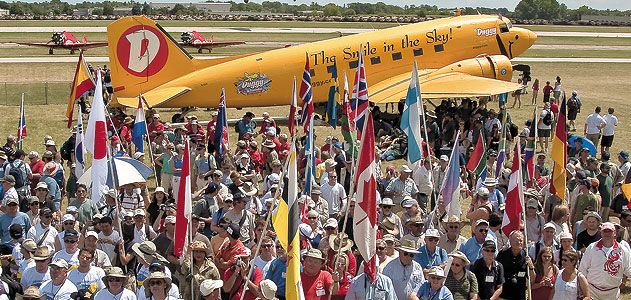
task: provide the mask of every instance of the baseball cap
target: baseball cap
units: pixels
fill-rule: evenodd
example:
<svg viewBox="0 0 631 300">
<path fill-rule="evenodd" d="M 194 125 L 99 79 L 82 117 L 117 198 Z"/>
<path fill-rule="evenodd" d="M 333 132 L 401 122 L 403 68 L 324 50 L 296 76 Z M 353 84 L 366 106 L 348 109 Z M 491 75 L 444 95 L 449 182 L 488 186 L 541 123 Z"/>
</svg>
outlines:
<svg viewBox="0 0 631 300">
<path fill-rule="evenodd" d="M 86 232 L 85 236 L 86 238 L 91 236 L 97 238 L 98 240 L 98 234 L 94 231 L 89 231 L 87 232 Z"/>
<path fill-rule="evenodd" d="M 134 216 L 139 216 L 137 215 L 144 216 L 145 216 L 145 211 L 142 209 L 136 209 L 134 212 Z"/>
<path fill-rule="evenodd" d="M 13 184 L 15 184 L 16 181 L 14 176 L 10 175 L 5 175 L 4 177 L 0 179 L 0 182 L 5 182 Z"/>
<path fill-rule="evenodd" d="M 56 266 L 60 268 L 68 269 L 68 264 L 65 260 L 61 258 L 56 258 L 58 259 L 54 259 L 49 265 L 50 266 Z"/>
<path fill-rule="evenodd" d="M 491 248 L 496 249 L 496 245 L 495 241 L 488 239 L 490 240 L 487 240 L 483 243 L 482 248 Z"/>
<path fill-rule="evenodd" d="M 324 228 L 332 227 L 337 228 L 339 224 L 337 220 L 334 218 L 328 218 L 324 225 Z"/>
<path fill-rule="evenodd" d="M 427 229 L 425 233 L 425 237 L 433 237 L 440 238 L 440 234 L 438 230 L 433 228 L 429 228 L 431 229 Z"/>
<path fill-rule="evenodd" d="M 483 219 L 478 219 L 475 224 L 475 227 L 482 225 L 484 225 L 488 226 L 489 224 L 489 222 L 487 220 Z"/>
<path fill-rule="evenodd" d="M 554 229 L 556 232 L 556 228 L 554 224 L 550 222 L 549 222 L 545 224 L 544 223 L 543 230 L 550 229 Z"/>
<path fill-rule="evenodd" d="M 609 222 L 606 222 L 601 225 L 601 229 L 602 231 L 606 230 L 615 231 L 615 225 L 613 223 Z"/>
</svg>

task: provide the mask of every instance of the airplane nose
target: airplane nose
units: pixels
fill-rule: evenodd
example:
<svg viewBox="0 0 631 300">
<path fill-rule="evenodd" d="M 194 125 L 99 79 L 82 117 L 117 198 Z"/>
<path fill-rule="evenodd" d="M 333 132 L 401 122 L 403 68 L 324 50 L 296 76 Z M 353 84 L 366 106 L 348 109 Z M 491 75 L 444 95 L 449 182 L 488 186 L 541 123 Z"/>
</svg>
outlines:
<svg viewBox="0 0 631 300">
<path fill-rule="evenodd" d="M 529 46 L 529 47 L 533 45 L 536 41 L 538 37 L 536 33 L 530 30 L 526 30 L 528 34 Z"/>
<path fill-rule="evenodd" d="M 511 29 L 512 38 L 514 42 L 511 53 L 513 57 L 521 55 L 525 52 L 536 42 L 537 36 L 533 31 L 527 29 L 521 28 L 515 28 L 515 27 Z"/>
</svg>

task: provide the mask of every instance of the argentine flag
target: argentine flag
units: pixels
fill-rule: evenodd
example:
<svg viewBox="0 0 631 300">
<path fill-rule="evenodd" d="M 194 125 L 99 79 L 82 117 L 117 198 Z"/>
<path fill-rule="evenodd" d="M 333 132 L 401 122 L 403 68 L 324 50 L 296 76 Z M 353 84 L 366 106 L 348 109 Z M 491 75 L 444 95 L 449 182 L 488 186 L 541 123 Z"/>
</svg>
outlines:
<svg viewBox="0 0 631 300">
<path fill-rule="evenodd" d="M 135 118 L 135 122 L 132 131 L 132 138 L 136 148 L 136 152 L 140 152 L 144 153 L 144 138 L 147 133 L 147 128 L 144 111 L 142 103 L 142 97 L 139 97 L 138 107 Z"/>
<path fill-rule="evenodd" d="M 400 125 L 401 130 L 405 132 L 408 138 L 408 164 L 412 165 L 422 158 L 422 138 L 420 128 L 420 114 L 423 109 L 418 107 L 421 105 L 420 88 L 418 80 L 417 64 L 414 61 L 414 68 L 412 72 Z"/>
</svg>

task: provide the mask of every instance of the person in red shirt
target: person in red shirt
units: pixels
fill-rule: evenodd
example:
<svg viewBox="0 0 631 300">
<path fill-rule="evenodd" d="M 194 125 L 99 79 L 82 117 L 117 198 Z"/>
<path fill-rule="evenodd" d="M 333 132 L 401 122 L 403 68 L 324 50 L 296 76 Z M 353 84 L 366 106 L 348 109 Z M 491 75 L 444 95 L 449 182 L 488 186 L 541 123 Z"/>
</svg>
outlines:
<svg viewBox="0 0 631 300">
<path fill-rule="evenodd" d="M 268 112 L 263 112 L 262 116 L 263 118 L 259 132 L 257 135 L 261 134 L 265 134 L 269 131 L 268 130 L 273 128 L 274 129 L 274 133 L 276 133 L 276 127 L 277 127 L 275 122 L 270 116 Z"/>
<path fill-rule="evenodd" d="M 240 300 L 244 289 L 244 282 L 246 282 L 250 266 L 243 261 L 249 259 L 249 253 L 248 255 L 238 256 L 236 264 L 232 267 L 226 270 L 223 275 L 224 281 L 223 292 L 228 295 L 228 299 L 233 300 Z M 263 280 L 263 273 L 258 267 L 254 267 L 254 271 L 249 279 L 247 279 L 247 290 L 243 298 L 245 300 L 257 300 L 259 283 Z"/>
<path fill-rule="evenodd" d="M 551 93 L 552 93 L 553 89 L 554 88 L 550 85 L 550 81 L 547 81 L 546 84 L 543 89 L 544 98 L 543 101 L 545 102 L 549 102 Z"/>
<path fill-rule="evenodd" d="M 255 166 L 257 171 L 259 172 L 263 169 L 264 163 L 261 152 L 258 149 L 258 143 L 255 141 L 250 141 L 249 146 L 248 153 L 250 156 L 252 162 Z"/>
<path fill-rule="evenodd" d="M 278 154 L 280 162 L 284 162 L 285 161 L 289 154 L 290 148 L 290 144 L 288 141 L 288 136 L 285 134 L 280 134 L 279 137 L 279 143 L 277 146 L 276 150 Z"/>
<path fill-rule="evenodd" d="M 43 174 L 44 166 L 45 165 L 44 161 L 39 158 L 39 154 L 35 151 L 31 151 L 28 155 L 29 161 L 29 165 L 31 169 L 33 176 L 32 180 L 31 181 L 31 194 L 35 196 L 35 189 L 40 179 Z"/>
<path fill-rule="evenodd" d="M 215 260 L 219 273 L 223 275 L 222 280 L 226 281 L 225 272 L 236 264 L 240 256 L 245 254 L 249 251 L 239 239 L 240 237 L 240 226 L 236 224 L 232 224 L 228 221 L 226 222 L 221 222 L 220 227 L 219 236 L 223 238 L 227 237 L 228 238 L 219 248 Z"/>
<path fill-rule="evenodd" d="M 557 118 L 558 120 L 559 112 L 559 107 L 557 103 L 558 101 L 558 99 L 551 98 L 550 111 L 552 111 L 554 115 L 554 121 L 556 122 Z M 553 123 L 552 127 L 554 128 L 555 126 Z"/>
<path fill-rule="evenodd" d="M 348 269 L 348 256 L 342 252 L 337 258 L 337 261 L 335 265 L 336 269 L 332 270 L 332 275 L 334 282 L 339 280 L 339 288 L 337 292 L 332 296 L 331 300 L 343 300 L 348 291 L 350 287 L 350 282 L 352 281 L 353 277 Z"/>
<path fill-rule="evenodd" d="M 311 249 L 304 255 L 303 270 L 301 273 L 301 279 L 305 295 L 305 299 L 314 300 L 329 300 L 329 295 L 338 293 L 339 288 L 339 282 L 334 282 L 332 275 L 327 271 L 323 271 L 322 268 L 324 266 L 325 260 L 320 250 L 316 249 Z"/>
<path fill-rule="evenodd" d="M 348 272 L 352 274 L 356 273 L 357 266 L 357 262 L 356 258 L 351 250 L 353 245 L 353 241 L 349 239 L 347 234 L 344 233 L 336 234 L 328 236 L 328 243 L 329 247 L 327 251 L 327 268 L 332 270 L 334 266 L 333 263 L 334 259 L 337 254 L 341 243 L 342 247 L 341 251 L 348 258 L 347 265 Z"/>
<path fill-rule="evenodd" d="M 157 132 L 164 132 L 165 128 L 164 124 L 160 121 L 160 115 L 156 113 L 156 114 L 153 115 L 151 123 L 148 124 L 148 132 L 150 141 L 153 142 Z"/>
</svg>

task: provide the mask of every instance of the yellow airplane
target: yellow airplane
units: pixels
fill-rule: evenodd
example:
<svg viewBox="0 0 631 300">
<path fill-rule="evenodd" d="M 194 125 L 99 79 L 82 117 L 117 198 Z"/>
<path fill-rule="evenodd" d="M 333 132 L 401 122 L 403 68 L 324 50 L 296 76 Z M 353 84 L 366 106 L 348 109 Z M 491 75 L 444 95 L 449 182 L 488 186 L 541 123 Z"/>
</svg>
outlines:
<svg viewBox="0 0 631 300">
<path fill-rule="evenodd" d="M 504 17 L 475 15 L 451 17 L 363 33 L 258 53 L 212 59 L 196 59 L 183 50 L 165 30 L 152 20 L 143 16 L 124 17 L 110 24 L 107 31 L 110 63 L 115 99 L 120 105 L 136 107 L 138 95 L 143 95 L 150 107 L 217 107 L 221 88 L 225 88 L 228 107 L 242 107 L 288 105 L 294 76 L 301 80 L 307 54 L 310 61 L 314 102 L 327 102 L 329 86 L 333 83 L 332 70 L 335 60 L 341 86 L 343 73 L 347 73 L 351 87 L 361 48 L 364 57 L 370 101 L 375 103 L 396 102 L 405 97 L 414 59 L 418 64 L 423 98 L 468 97 L 495 95 L 520 89 L 521 85 L 510 82 L 513 71 L 510 59 L 523 53 L 534 43 L 537 37 L 532 31 L 512 26 L 511 21 Z"/>
</svg>

